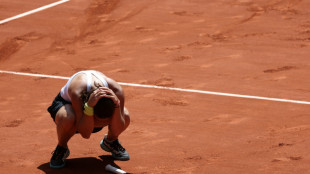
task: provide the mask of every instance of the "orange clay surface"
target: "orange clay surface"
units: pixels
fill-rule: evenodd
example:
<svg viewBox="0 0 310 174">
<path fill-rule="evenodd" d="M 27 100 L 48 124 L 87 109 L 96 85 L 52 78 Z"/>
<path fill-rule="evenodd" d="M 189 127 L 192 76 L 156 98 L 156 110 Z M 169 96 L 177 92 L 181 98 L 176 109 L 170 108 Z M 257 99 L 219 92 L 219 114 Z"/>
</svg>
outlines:
<svg viewBox="0 0 310 174">
<path fill-rule="evenodd" d="M 72 0 L 55 7 L 0 25 L 0 70 L 63 76 L 68 77 L 80 70 L 89 69 L 98 70 L 119 82 L 123 82 L 202 90 L 309 101 L 310 97 L 310 1 L 305 0 L 139 0 Z M 67 80 L 15 75 L 0 73 L 0 174 L 18 173 L 55 174 L 60 173 L 79 174 L 86 173 L 105 174 L 104 166 L 109 163 L 128 172 L 139 174 L 166 173 L 198 174 L 306 174 L 310 173 L 310 109 L 309 105 L 191 93 L 149 88 L 123 86 L 126 98 L 126 105 L 130 112 L 132 121 L 128 129 L 120 136 L 120 140 L 131 156 L 131 160 L 126 162 L 114 161 L 109 154 L 100 149 L 99 143 L 107 131 L 107 127 L 87 140 L 76 134 L 69 142 L 71 152 L 65 169 L 55 170 L 49 168 L 49 160 L 57 142 L 55 125 L 46 110 Z M 1 0 L 0 7 L 0 20 L 55 2 L 50 0 L 9 1 Z"/>
</svg>

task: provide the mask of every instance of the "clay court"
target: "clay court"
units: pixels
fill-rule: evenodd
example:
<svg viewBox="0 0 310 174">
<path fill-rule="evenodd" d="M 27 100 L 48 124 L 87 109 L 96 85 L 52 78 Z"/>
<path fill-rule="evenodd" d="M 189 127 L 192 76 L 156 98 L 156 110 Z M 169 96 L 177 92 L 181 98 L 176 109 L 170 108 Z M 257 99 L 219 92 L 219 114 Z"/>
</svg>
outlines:
<svg viewBox="0 0 310 174">
<path fill-rule="evenodd" d="M 11 20 L 3 21 L 14 16 L 57 2 L 57 0 L 14 0 L 0 0 L 0 170 L 2 174 L 24 173 L 55 174 L 59 173 L 82 174 L 87 173 L 108 174 L 103 167 L 109 164 L 131 173 L 140 174 L 174 173 L 195 174 L 306 174 L 310 173 L 310 139 L 310 10 L 310 1 L 302 0 L 158 0 L 78 0 L 62 1 L 57 5 Z M 123 85 L 127 107 L 131 116 L 131 125 L 119 138 L 131 157 L 129 161 L 114 161 L 110 154 L 100 149 L 99 142 L 107 132 L 107 127 L 87 140 L 76 134 L 68 143 L 71 152 L 65 168 L 57 170 L 48 167 L 51 154 L 57 144 L 57 137 L 55 124 L 46 110 L 69 77 L 79 70 L 97 69 Z"/>
</svg>

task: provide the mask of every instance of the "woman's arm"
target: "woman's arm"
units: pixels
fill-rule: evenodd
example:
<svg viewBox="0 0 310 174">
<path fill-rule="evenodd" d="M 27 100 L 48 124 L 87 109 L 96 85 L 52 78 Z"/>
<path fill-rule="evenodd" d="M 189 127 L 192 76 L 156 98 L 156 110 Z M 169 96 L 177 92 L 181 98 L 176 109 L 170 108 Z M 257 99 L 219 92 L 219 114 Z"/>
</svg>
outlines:
<svg viewBox="0 0 310 174">
<path fill-rule="evenodd" d="M 79 75 L 73 79 L 69 87 L 68 91 L 71 98 L 72 106 L 74 111 L 75 117 L 75 125 L 77 129 L 77 130 L 81 135 L 84 138 L 89 138 L 94 128 L 94 116 L 88 116 L 84 114 L 84 103 L 81 97 L 83 91 L 85 91 L 87 87 L 86 86 L 86 80 L 84 75 Z"/>
<path fill-rule="evenodd" d="M 111 94 L 107 96 L 107 97 L 112 99 L 116 105 L 119 101 L 119 106 L 116 107 L 113 115 L 110 122 L 109 127 L 109 133 L 111 136 L 116 138 L 124 131 L 125 127 L 124 109 L 124 105 L 125 101 L 123 90 L 121 86 L 116 82 L 113 80 L 109 78 L 107 80 L 109 84 L 110 89 L 109 89 Z"/>
<path fill-rule="evenodd" d="M 76 123 L 77 130 L 81 135 L 84 138 L 88 139 L 90 136 L 94 128 L 94 116 L 89 116 L 85 114 L 84 113 L 84 104 L 81 98 L 80 99 L 80 95 L 78 92 L 74 92 L 71 97 L 72 101 L 72 105 L 75 113 L 76 119 Z"/>
</svg>

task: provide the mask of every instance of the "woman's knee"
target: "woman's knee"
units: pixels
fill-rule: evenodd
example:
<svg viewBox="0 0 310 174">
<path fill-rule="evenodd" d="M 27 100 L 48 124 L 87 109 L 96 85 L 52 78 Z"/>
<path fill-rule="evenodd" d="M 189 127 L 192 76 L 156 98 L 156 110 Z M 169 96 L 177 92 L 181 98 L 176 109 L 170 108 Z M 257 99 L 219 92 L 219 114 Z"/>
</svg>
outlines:
<svg viewBox="0 0 310 174">
<path fill-rule="evenodd" d="M 75 124 L 75 117 L 72 106 L 70 105 L 65 105 L 64 107 L 60 108 L 56 115 L 55 122 L 57 126 L 60 126 L 70 128 L 74 126 Z"/>
<path fill-rule="evenodd" d="M 125 106 L 124 108 L 124 114 L 125 124 L 125 128 L 127 128 L 129 126 L 130 122 L 130 115 L 128 110 Z"/>
</svg>

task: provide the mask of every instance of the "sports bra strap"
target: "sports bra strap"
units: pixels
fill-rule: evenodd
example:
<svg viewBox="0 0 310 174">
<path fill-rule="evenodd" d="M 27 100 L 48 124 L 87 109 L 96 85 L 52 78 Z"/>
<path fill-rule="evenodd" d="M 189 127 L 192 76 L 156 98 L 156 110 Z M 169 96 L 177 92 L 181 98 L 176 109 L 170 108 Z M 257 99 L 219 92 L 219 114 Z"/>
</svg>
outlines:
<svg viewBox="0 0 310 174">
<path fill-rule="evenodd" d="M 96 71 L 91 71 L 92 74 L 102 82 L 105 87 L 109 87 L 107 82 L 101 75 L 100 77 Z"/>
<path fill-rule="evenodd" d="M 86 71 L 85 73 L 87 76 L 87 92 L 90 92 L 91 88 L 91 82 L 92 80 L 91 73 L 90 73 Z"/>
</svg>

